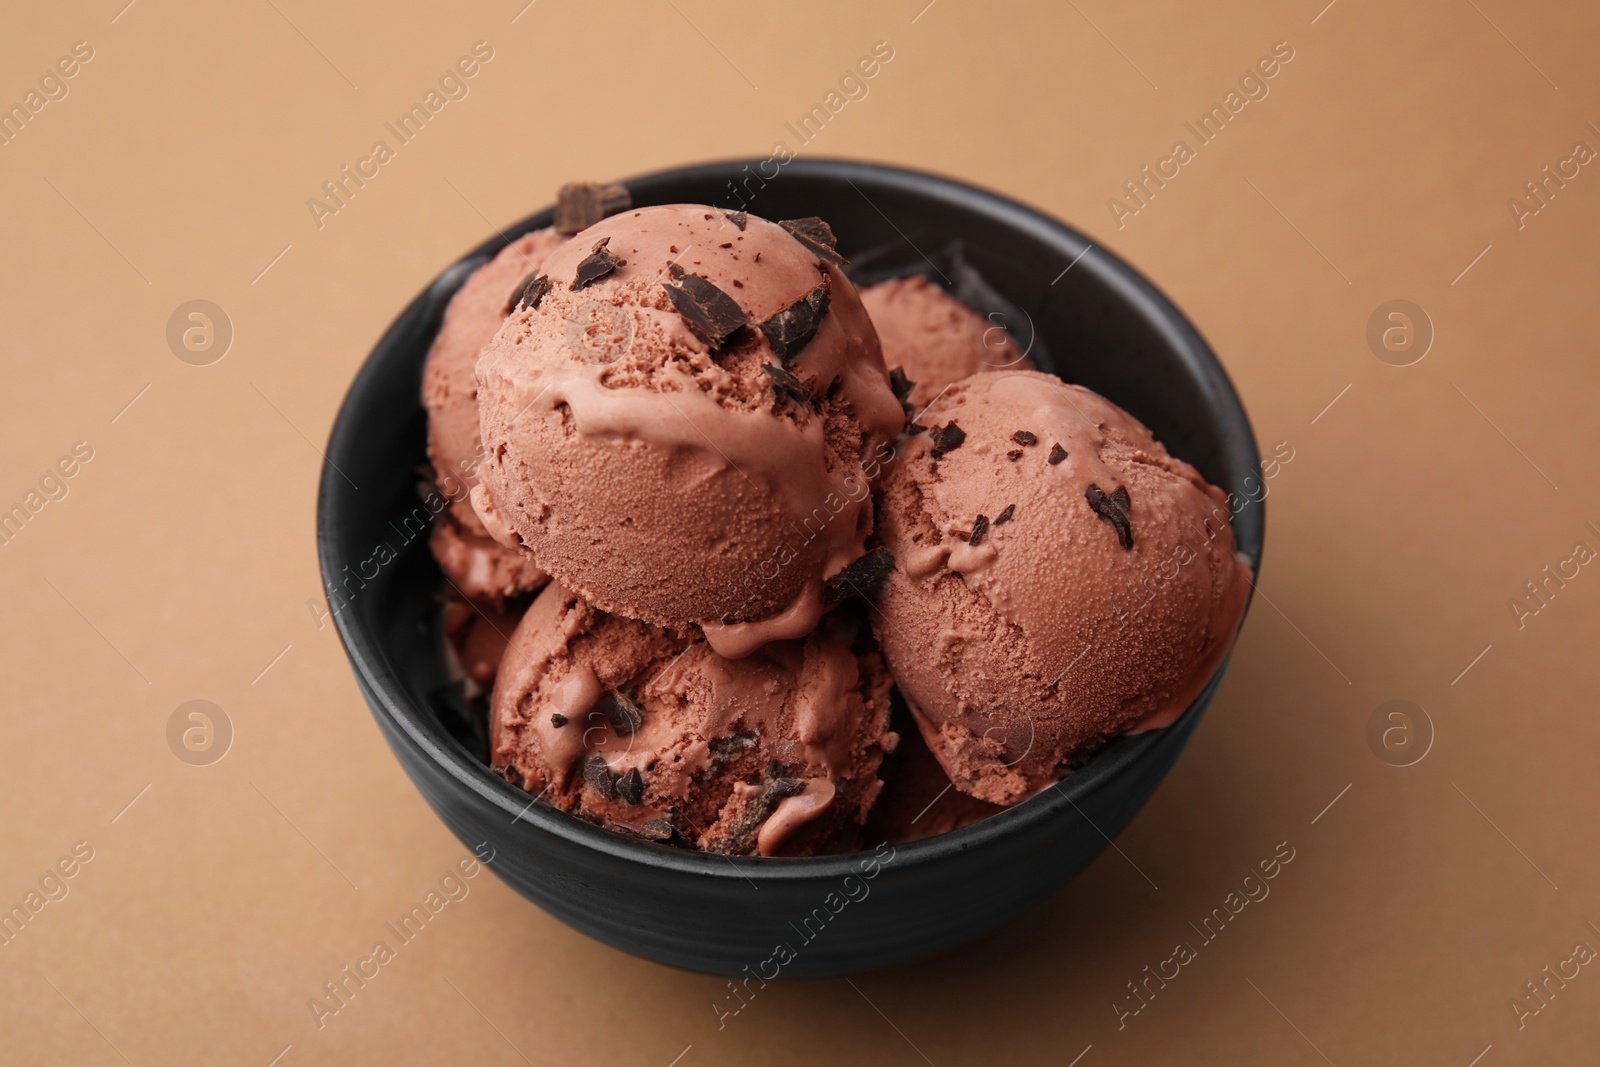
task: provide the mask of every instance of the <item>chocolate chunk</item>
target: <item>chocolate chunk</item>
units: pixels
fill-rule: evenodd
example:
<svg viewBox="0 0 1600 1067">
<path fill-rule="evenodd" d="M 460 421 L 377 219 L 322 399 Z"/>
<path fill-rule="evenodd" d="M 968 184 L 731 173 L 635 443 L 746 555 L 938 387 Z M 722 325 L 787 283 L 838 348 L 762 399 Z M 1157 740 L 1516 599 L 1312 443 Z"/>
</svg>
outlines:
<svg viewBox="0 0 1600 1067">
<path fill-rule="evenodd" d="M 510 784 L 520 787 L 523 787 L 524 779 L 521 771 L 512 765 L 491 768 L 494 773 Z"/>
<path fill-rule="evenodd" d="M 1126 487 L 1119 487 L 1111 494 L 1106 494 L 1096 485 L 1091 483 L 1086 490 L 1085 497 L 1092 510 L 1104 521 L 1111 525 L 1116 531 L 1120 542 L 1125 549 L 1131 549 L 1133 545 L 1133 538 L 1128 514 L 1130 509 L 1130 498 Z"/>
<path fill-rule="evenodd" d="M 584 289 L 596 281 L 612 273 L 627 261 L 617 257 L 607 249 L 610 238 L 606 237 L 597 242 L 593 247 L 590 255 L 580 262 L 576 270 L 575 278 L 570 288 L 575 291 Z"/>
<path fill-rule="evenodd" d="M 775 355 L 787 366 L 813 339 L 828 310 L 830 297 L 829 278 L 824 274 L 823 282 L 804 296 L 759 324 L 759 330 L 767 339 Z"/>
<path fill-rule="evenodd" d="M 769 782 L 764 791 L 764 797 L 774 800 L 779 800 L 800 794 L 805 790 L 806 784 L 803 780 L 794 778 L 779 778 Z"/>
<path fill-rule="evenodd" d="M 508 315 L 520 305 L 526 305 L 531 308 L 537 308 L 544 295 L 553 287 L 547 276 L 534 272 L 523 278 L 512 292 L 505 306 L 503 314 Z"/>
<path fill-rule="evenodd" d="M 892 391 L 898 400 L 903 401 L 907 398 L 915 383 L 910 381 L 901 367 L 894 367 L 889 372 L 889 380 Z"/>
<path fill-rule="evenodd" d="M 625 735 L 634 734 L 642 725 L 645 717 L 643 709 L 634 697 L 621 689 L 609 694 L 605 710 L 611 725 L 617 733 Z"/>
<path fill-rule="evenodd" d="M 764 364 L 763 368 L 771 380 L 775 396 L 780 400 L 789 399 L 798 404 L 806 404 L 810 402 L 811 396 L 810 391 L 802 381 L 789 371 L 775 364 Z"/>
<path fill-rule="evenodd" d="M 1022 449 L 1015 449 L 1007 452 L 1007 457 L 1010 461 L 1014 462 L 1020 459 L 1024 453 Z"/>
<path fill-rule="evenodd" d="M 603 823 L 608 829 L 652 841 L 667 841 L 673 836 L 673 830 L 669 821 L 663 817 L 656 817 L 639 824 L 608 820 Z"/>
<path fill-rule="evenodd" d="M 782 221 L 778 224 L 787 231 L 799 242 L 824 259 L 840 267 L 847 265 L 847 261 L 836 251 L 837 240 L 828 223 L 820 218 L 813 217 Z"/>
<path fill-rule="evenodd" d="M 1007 523 L 1014 517 L 1016 506 L 1013 504 L 1007 506 L 993 521 L 993 526 L 998 526 Z"/>
<path fill-rule="evenodd" d="M 604 797 L 609 798 L 614 795 L 615 779 L 603 756 L 595 752 L 587 757 L 582 769 L 583 778 Z"/>
<path fill-rule="evenodd" d="M 1053 445 L 1047 461 L 1051 465 L 1057 465 L 1066 459 L 1068 454 L 1066 450 L 1058 443 Z"/>
<path fill-rule="evenodd" d="M 637 768 L 631 768 L 617 780 L 615 787 L 617 795 L 628 804 L 638 805 L 643 799 L 645 788 L 645 782 L 641 773 Z"/>
<path fill-rule="evenodd" d="M 830 606 L 839 603 L 852 596 L 860 596 L 869 600 L 873 599 L 894 567 L 894 557 L 888 548 L 880 546 L 848 565 L 825 582 L 823 593 L 824 603 Z"/>
<path fill-rule="evenodd" d="M 624 185 L 613 183 L 575 182 L 563 185 L 559 190 L 554 216 L 554 228 L 561 234 L 572 235 L 597 223 L 607 216 L 626 210 L 632 206 L 631 195 Z"/>
<path fill-rule="evenodd" d="M 724 217 L 740 230 L 744 231 L 747 225 L 748 217 L 747 213 L 743 211 L 727 212 Z"/>
<path fill-rule="evenodd" d="M 729 855 L 746 855 L 755 852 L 760 828 L 781 800 L 803 793 L 807 783 L 803 778 L 781 777 L 766 781 L 759 792 L 730 820 L 719 821 L 717 828 L 705 835 L 697 842 L 704 851 L 714 854 Z"/>
<path fill-rule="evenodd" d="M 560 713 L 552 713 L 550 720 L 552 726 L 559 729 L 565 726 L 569 720 L 566 716 Z"/>
<path fill-rule="evenodd" d="M 749 320 L 746 313 L 734 299 L 706 278 L 686 272 L 674 263 L 669 270 L 673 280 L 665 285 L 667 294 L 690 330 L 713 350 L 720 349 L 730 337 L 748 324 Z"/>
<path fill-rule="evenodd" d="M 744 734 L 735 734 L 714 738 L 707 744 L 714 757 L 725 759 L 739 752 L 745 751 L 755 746 L 757 739 L 754 735 Z"/>
<path fill-rule="evenodd" d="M 966 440 L 966 433 L 952 420 L 945 427 L 935 427 L 931 432 L 933 446 L 931 454 L 934 459 L 942 458 L 945 454 L 958 448 Z"/>
<path fill-rule="evenodd" d="M 968 543 L 973 546 L 977 546 L 982 542 L 990 527 L 990 521 L 987 516 L 980 514 L 976 517 Z"/>
<path fill-rule="evenodd" d="M 1037 436 L 1031 432 L 1020 430 L 1012 434 L 1012 440 L 1020 445 L 1027 446 L 1031 446 L 1037 442 Z"/>
</svg>

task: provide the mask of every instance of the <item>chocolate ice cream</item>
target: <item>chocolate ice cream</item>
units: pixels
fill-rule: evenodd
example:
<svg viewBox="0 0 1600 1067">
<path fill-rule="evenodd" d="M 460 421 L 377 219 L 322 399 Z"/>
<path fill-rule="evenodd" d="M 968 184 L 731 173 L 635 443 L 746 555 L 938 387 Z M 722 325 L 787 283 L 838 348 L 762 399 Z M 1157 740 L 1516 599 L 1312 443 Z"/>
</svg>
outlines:
<svg viewBox="0 0 1600 1067">
<path fill-rule="evenodd" d="M 805 637 L 826 609 L 825 582 L 861 556 L 873 523 L 870 487 L 904 423 L 871 323 L 843 272 L 827 225 L 816 219 L 782 223 L 700 206 L 678 205 L 632 210 L 592 225 L 552 254 L 478 362 L 478 406 L 486 457 L 472 501 L 487 530 L 506 547 L 523 546 L 535 562 L 600 609 L 657 624 L 701 633 L 723 656 L 743 656 L 771 640 Z"/>
<path fill-rule="evenodd" d="M 886 281 L 861 290 L 861 297 L 880 339 L 885 365 L 892 369 L 898 368 L 911 383 L 908 398 L 914 413 L 920 411 L 951 384 L 974 373 L 1011 369 L 1037 369 L 1003 326 L 984 317 L 924 278 L 914 276 Z"/>
<path fill-rule="evenodd" d="M 539 230 L 517 239 L 471 275 L 452 298 L 423 369 L 423 402 L 428 414 L 428 452 L 439 489 L 452 503 L 435 526 L 430 543 L 435 558 L 462 596 L 497 602 L 522 591 L 538 589 L 548 577 L 524 554 L 496 543 L 489 537 L 472 509 L 468 493 L 477 482 L 482 453 L 474 369 L 481 349 L 499 329 L 507 314 L 507 302 L 520 280 L 539 267 L 566 238 L 552 230 Z"/>
<path fill-rule="evenodd" d="M 1236 554 L 1224 494 L 1172 455 L 1132 416 L 1094 393 L 1035 371 L 976 374 L 949 388 L 920 419 L 930 430 L 911 437 L 883 483 L 881 543 L 895 560 L 872 622 L 883 652 L 931 750 L 958 789 L 985 801 L 1008 805 L 1054 782 L 1070 758 L 1109 736 L 1167 725 L 1194 700 L 1230 647 L 1250 588 L 1250 567 Z"/>
<path fill-rule="evenodd" d="M 716 656 L 704 640 L 599 610 L 554 581 L 536 599 L 513 635 L 495 683 L 490 724 L 491 763 L 504 777 L 557 807 L 616 830 L 655 840 L 672 840 L 723 854 L 804 854 L 852 844 L 881 786 L 876 771 L 898 739 L 888 728 L 888 676 L 876 651 L 859 646 L 858 622 L 837 612 L 803 640 L 773 642 L 739 661 Z"/>
<path fill-rule="evenodd" d="M 564 812 L 629 835 L 730 855 L 803 855 L 947 833 L 1045 789 L 1107 738 L 1168 725 L 1194 700 L 1228 652 L 1250 588 L 1250 568 L 1235 552 L 1226 497 L 1109 400 L 1038 371 L 1005 329 L 922 278 L 897 279 L 855 292 L 829 226 L 817 218 L 778 222 L 693 204 L 633 209 L 622 186 L 583 184 L 564 188 L 556 227 L 520 238 L 470 277 L 450 304 L 424 373 L 430 460 L 452 507 L 441 516 L 430 544 L 454 587 L 444 622 L 472 696 L 492 681 L 488 726 L 491 767 L 505 779 Z M 905 699 L 890 718 L 890 677 Z"/>
</svg>

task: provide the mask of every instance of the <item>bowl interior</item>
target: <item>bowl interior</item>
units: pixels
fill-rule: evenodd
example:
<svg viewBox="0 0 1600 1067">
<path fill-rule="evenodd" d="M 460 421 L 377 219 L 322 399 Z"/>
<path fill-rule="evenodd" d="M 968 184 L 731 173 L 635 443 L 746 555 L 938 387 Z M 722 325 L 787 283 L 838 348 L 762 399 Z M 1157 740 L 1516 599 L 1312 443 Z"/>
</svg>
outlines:
<svg viewBox="0 0 1600 1067">
<path fill-rule="evenodd" d="M 628 180 L 636 205 L 693 202 L 740 208 L 774 219 L 820 215 L 832 225 L 860 283 L 917 272 L 948 288 L 1012 332 L 1042 368 L 1101 393 L 1145 422 L 1173 453 L 1193 464 L 1214 484 L 1244 496 L 1247 478 L 1259 476 L 1259 455 L 1247 420 L 1231 384 L 1204 342 L 1172 305 L 1121 261 L 1069 228 L 999 196 L 933 176 L 874 165 L 826 160 L 793 160 L 767 181 L 755 161 L 717 163 Z M 441 274 L 394 322 L 360 371 L 333 426 L 319 497 L 319 548 L 330 610 L 373 708 L 483 800 L 563 837 L 583 839 L 597 849 L 720 877 L 746 875 L 720 858 L 622 838 L 539 805 L 524 811 L 528 797 L 487 772 L 483 727 L 443 669 L 439 608 L 442 579 L 426 547 L 432 515 L 417 493 L 426 476 L 425 415 L 420 402 L 421 369 L 446 304 L 468 275 L 507 241 L 550 222 L 548 209 L 485 243 Z M 1004 833 L 1007 824 L 1045 817 L 1096 787 L 1153 739 L 1143 734 L 1109 744 L 1058 788 L 968 828 L 905 846 L 907 860 L 933 856 L 977 834 Z M 1254 567 L 1259 565 L 1265 515 L 1258 503 L 1234 516 L 1235 541 Z M 822 873 L 839 858 L 739 861 L 770 872 L 805 867 Z"/>
</svg>

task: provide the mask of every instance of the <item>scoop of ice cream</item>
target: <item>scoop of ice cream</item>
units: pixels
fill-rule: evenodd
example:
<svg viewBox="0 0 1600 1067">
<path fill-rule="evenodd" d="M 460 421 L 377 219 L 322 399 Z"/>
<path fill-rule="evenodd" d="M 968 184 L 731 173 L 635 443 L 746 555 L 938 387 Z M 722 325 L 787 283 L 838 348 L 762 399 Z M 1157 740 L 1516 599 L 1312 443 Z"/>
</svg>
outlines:
<svg viewBox="0 0 1600 1067">
<path fill-rule="evenodd" d="M 935 836 L 972 824 L 1005 810 L 1002 806 L 985 802 L 954 788 L 947 774 L 928 748 L 909 712 L 896 709 L 890 723 L 901 737 L 893 753 L 885 758 L 879 774 L 885 784 L 867 819 L 862 838 L 869 846 L 882 842 L 898 844 Z"/>
<path fill-rule="evenodd" d="M 911 384 L 908 400 L 915 412 L 920 411 L 948 386 L 975 373 L 1011 369 L 1037 369 L 1004 327 L 986 318 L 922 277 L 914 276 L 884 282 L 861 290 L 861 299 L 879 335 L 885 364 L 892 369 L 898 367 Z"/>
<path fill-rule="evenodd" d="M 585 229 L 546 261 L 544 276 L 484 350 L 478 365 L 479 406 L 486 459 L 472 501 L 488 531 L 505 545 L 522 544 L 541 567 L 606 611 L 676 628 L 699 628 L 722 655 L 742 656 L 769 640 L 803 637 L 825 611 L 824 581 L 861 556 L 872 525 L 871 485 L 905 419 L 890 386 L 873 328 L 816 219 L 791 229 L 756 217 L 678 204 L 628 211 Z"/>
<path fill-rule="evenodd" d="M 522 612 L 515 608 L 490 602 L 471 601 L 450 593 L 446 598 L 443 614 L 444 629 L 451 653 L 468 683 L 467 696 L 476 696 L 488 690 L 498 670 L 510 637 L 518 623 Z"/>
<path fill-rule="evenodd" d="M 655 840 L 670 840 L 725 854 L 803 854 L 848 844 L 881 788 L 877 768 L 898 737 L 888 730 L 888 675 L 875 651 L 853 648 L 850 620 L 836 613 L 805 640 L 774 642 L 739 661 L 717 656 L 703 640 L 598 610 L 554 581 L 536 599 L 513 635 L 495 683 L 490 723 L 491 763 L 504 777 L 559 808 L 606 826 Z"/>
<path fill-rule="evenodd" d="M 480 350 L 499 330 L 518 282 L 540 267 L 551 252 L 566 240 L 552 230 L 539 230 L 513 241 L 471 275 L 451 299 L 424 365 L 422 395 L 428 418 L 428 452 L 440 491 L 452 503 L 441 518 L 431 544 L 440 566 L 465 596 L 497 601 L 518 591 L 538 588 L 547 576 L 523 554 L 500 545 L 488 537 L 470 504 L 469 493 L 476 481 L 482 454 L 474 370 Z"/>
<path fill-rule="evenodd" d="M 479 529 L 476 533 L 457 521 L 453 513 L 446 512 L 437 520 L 430 538 L 430 551 L 458 593 L 474 601 L 494 605 L 518 594 L 540 588 L 549 577 L 526 554 L 499 544 Z"/>
<path fill-rule="evenodd" d="M 1071 756 L 1108 737 L 1169 724 L 1193 701 L 1226 654 L 1241 618 L 1250 582 L 1249 567 L 1236 553 L 1224 494 L 1164 448 L 1139 421 L 1098 395 L 1039 372 L 1010 371 L 969 377 L 946 391 L 920 420 L 931 430 L 911 438 L 884 480 L 881 541 L 895 558 L 872 622 L 885 656 L 931 750 L 959 789 L 991 803 L 1009 804 L 1053 782 Z"/>
</svg>

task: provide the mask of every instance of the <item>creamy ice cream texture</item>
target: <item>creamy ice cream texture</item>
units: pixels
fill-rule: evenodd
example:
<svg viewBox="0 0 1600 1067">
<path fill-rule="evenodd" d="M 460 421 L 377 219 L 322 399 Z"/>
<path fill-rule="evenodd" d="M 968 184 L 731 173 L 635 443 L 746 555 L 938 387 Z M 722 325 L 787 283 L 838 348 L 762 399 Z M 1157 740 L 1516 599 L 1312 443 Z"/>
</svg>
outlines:
<svg viewBox="0 0 1600 1067">
<path fill-rule="evenodd" d="M 629 211 L 594 224 L 557 250 L 477 362 L 478 410 L 486 459 L 471 500 L 486 529 L 503 545 L 523 548 L 536 564 L 602 610 L 678 629 L 701 630 L 714 649 L 730 658 L 748 654 L 768 641 L 804 637 L 827 608 L 825 582 L 863 554 L 873 521 L 871 487 L 905 422 L 902 407 L 890 387 L 875 331 L 822 226 L 782 224 L 699 206 L 677 205 Z"/>
<path fill-rule="evenodd" d="M 916 414 L 951 384 L 972 374 L 1009 369 L 1037 369 L 1023 350 L 1002 326 L 986 318 L 921 276 L 892 279 L 861 290 L 861 298 L 880 338 L 885 365 L 899 369 L 910 383 L 908 400 Z"/>
<path fill-rule="evenodd" d="M 1189 465 L 1175 458 L 1131 415 L 1088 390 L 1036 371 L 977 374 L 949 388 L 920 419 L 931 430 L 911 437 L 883 482 L 881 540 L 896 560 L 872 619 L 878 642 L 931 750 L 958 789 L 987 802 L 1011 804 L 1054 782 L 1072 756 L 1113 735 L 1168 725 L 1193 701 L 1227 653 L 1251 586 L 1249 567 L 1236 553 L 1224 495 Z"/>
<path fill-rule="evenodd" d="M 856 293 L 820 219 L 778 223 L 692 204 L 629 210 L 620 186 L 575 186 L 561 228 L 523 236 L 472 275 L 451 302 L 424 372 L 431 461 L 454 505 L 441 516 L 430 545 L 460 595 L 445 612 L 452 648 L 473 685 L 492 683 L 490 761 L 506 779 L 577 817 L 637 836 L 728 854 L 804 854 L 850 847 L 863 834 L 903 841 L 957 829 L 1043 789 L 1106 738 L 1167 725 L 1193 701 L 1228 651 L 1248 594 L 1250 569 L 1235 553 L 1224 496 L 1109 400 L 1039 372 L 1007 332 L 922 278 L 895 279 Z M 901 741 L 889 724 L 890 673 L 907 702 L 918 735 Z M 866 597 L 880 656 L 857 606 L 831 610 L 850 594 Z M 550 571 L 556 577 L 522 614 L 523 597 Z"/>
<path fill-rule="evenodd" d="M 857 647 L 856 622 L 836 614 L 802 640 L 774 642 L 739 660 L 722 659 L 701 639 L 601 611 L 556 582 L 535 599 L 511 639 L 494 686 L 490 727 L 492 764 L 509 781 L 586 820 L 651 840 L 677 840 L 722 854 L 801 854 L 850 843 L 880 790 L 877 768 L 898 739 L 888 728 L 888 676 L 876 651 Z"/>
<path fill-rule="evenodd" d="M 552 230 L 538 230 L 512 242 L 469 276 L 447 306 L 439 331 L 426 359 L 423 375 L 423 402 L 428 415 L 428 452 L 437 485 L 452 503 L 431 537 L 433 555 L 461 594 L 470 598 L 495 602 L 542 585 L 547 577 L 525 554 L 498 544 L 488 536 L 472 508 L 468 494 L 477 481 L 481 452 L 475 367 L 481 348 L 496 335 L 507 314 L 507 303 L 519 281 L 538 268 L 567 239 Z"/>
</svg>

